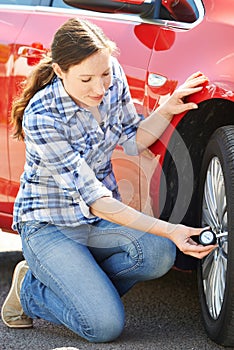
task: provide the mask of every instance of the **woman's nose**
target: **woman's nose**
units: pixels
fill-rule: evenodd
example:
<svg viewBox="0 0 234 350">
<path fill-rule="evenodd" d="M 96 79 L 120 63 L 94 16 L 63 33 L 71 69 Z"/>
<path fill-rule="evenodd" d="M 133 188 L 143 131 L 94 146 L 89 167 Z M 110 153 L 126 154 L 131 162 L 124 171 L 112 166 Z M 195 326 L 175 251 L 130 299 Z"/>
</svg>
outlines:
<svg viewBox="0 0 234 350">
<path fill-rule="evenodd" d="M 102 95 L 105 91 L 105 85 L 103 81 L 103 79 L 98 79 L 95 84 L 94 87 L 94 92 L 98 95 Z"/>
</svg>

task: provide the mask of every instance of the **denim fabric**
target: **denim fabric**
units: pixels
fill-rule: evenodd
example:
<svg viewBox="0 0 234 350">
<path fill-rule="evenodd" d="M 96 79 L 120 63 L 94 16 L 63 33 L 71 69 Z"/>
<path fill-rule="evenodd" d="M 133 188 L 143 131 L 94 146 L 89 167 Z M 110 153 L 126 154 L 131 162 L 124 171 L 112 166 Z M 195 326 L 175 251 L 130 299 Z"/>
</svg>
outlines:
<svg viewBox="0 0 234 350">
<path fill-rule="evenodd" d="M 143 281 L 160 277 L 168 271 L 174 263 L 176 250 L 174 245 L 170 240 L 117 225 L 101 220 L 100 222 L 90 225 L 85 224 L 77 227 L 61 227 L 46 223 L 35 221 L 25 222 L 21 228 L 21 232 L 23 252 L 30 268 L 26 275 L 21 288 L 21 302 L 25 313 L 32 318 L 42 318 L 51 322 L 64 325 L 82 337 L 92 342 L 104 342 L 113 340 L 119 336 L 123 330 L 125 319 L 124 308 L 120 297 L 139 281 Z"/>
</svg>

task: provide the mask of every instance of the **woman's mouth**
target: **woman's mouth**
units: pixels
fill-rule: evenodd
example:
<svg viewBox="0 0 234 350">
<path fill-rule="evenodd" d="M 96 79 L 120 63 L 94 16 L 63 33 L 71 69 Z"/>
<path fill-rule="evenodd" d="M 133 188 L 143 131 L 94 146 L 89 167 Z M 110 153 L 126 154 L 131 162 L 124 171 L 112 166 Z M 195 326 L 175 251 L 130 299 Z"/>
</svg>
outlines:
<svg viewBox="0 0 234 350">
<path fill-rule="evenodd" d="M 91 99 L 95 101 L 99 101 L 103 99 L 104 95 L 99 95 L 97 96 L 90 96 Z"/>
</svg>

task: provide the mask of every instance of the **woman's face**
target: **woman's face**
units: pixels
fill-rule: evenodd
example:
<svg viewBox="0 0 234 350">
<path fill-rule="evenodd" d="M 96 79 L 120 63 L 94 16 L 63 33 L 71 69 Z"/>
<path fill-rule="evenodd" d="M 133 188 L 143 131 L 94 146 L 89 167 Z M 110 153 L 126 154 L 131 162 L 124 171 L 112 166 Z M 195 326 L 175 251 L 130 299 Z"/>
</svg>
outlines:
<svg viewBox="0 0 234 350">
<path fill-rule="evenodd" d="M 108 49 L 104 49 L 97 52 L 86 59 L 77 65 L 71 66 L 67 72 L 62 71 L 58 64 L 54 63 L 53 66 L 55 73 L 62 79 L 64 87 L 66 91 L 79 106 L 84 107 L 94 107 L 99 105 L 103 98 L 106 91 L 109 87 L 111 82 L 111 55 Z"/>
</svg>

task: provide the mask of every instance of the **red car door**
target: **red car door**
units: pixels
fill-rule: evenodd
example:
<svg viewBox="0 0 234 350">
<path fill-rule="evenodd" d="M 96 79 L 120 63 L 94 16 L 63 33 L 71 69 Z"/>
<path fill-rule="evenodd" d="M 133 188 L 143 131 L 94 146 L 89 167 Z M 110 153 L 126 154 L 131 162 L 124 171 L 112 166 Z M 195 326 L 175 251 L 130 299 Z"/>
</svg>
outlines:
<svg viewBox="0 0 234 350">
<path fill-rule="evenodd" d="M 0 44 L 0 122 L 0 155 L 1 153 L 0 162 L 0 214 L 5 218 L 1 226 L 2 228 L 9 227 L 11 220 L 11 216 L 9 215 L 12 211 L 12 205 L 11 200 L 13 200 L 11 190 L 10 180 L 11 176 L 11 170 L 9 164 L 8 134 L 10 133 L 9 128 L 9 112 L 12 94 L 11 89 L 11 78 L 14 67 L 15 53 L 15 41 L 28 16 L 28 13 L 15 14 L 14 12 L 4 11 L 4 10 L 0 12 L 0 33 L 5 35 L 1 35 Z"/>
</svg>

